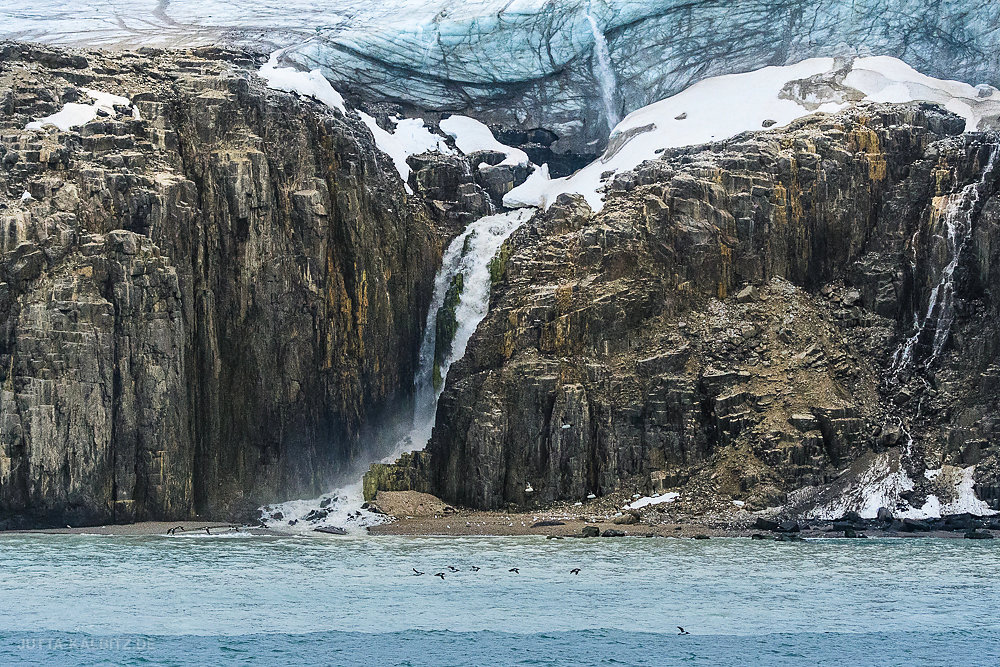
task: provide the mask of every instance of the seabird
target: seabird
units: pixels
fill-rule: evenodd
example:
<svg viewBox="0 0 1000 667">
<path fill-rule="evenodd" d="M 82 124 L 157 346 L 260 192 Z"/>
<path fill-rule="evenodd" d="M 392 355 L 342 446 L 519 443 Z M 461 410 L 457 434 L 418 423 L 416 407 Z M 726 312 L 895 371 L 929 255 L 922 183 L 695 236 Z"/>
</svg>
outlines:
<svg viewBox="0 0 1000 667">
<path fill-rule="evenodd" d="M 460 571 L 459 569 L 453 566 L 447 566 L 447 569 L 453 573 L 456 572 Z"/>
<path fill-rule="evenodd" d="M 570 571 L 571 574 L 577 575 L 580 573 L 581 569 L 579 568 L 575 568 Z"/>
<path fill-rule="evenodd" d="M 440 577 L 443 581 L 445 578 L 445 573 L 441 572 L 437 573 L 433 576 Z"/>
<path fill-rule="evenodd" d="M 424 572 L 419 571 L 414 568 L 412 568 L 415 576 L 419 576 L 425 574 Z"/>
<path fill-rule="evenodd" d="M 679 635 L 689 635 L 690 633 L 680 626 L 677 626 L 679 630 L 680 630 Z"/>
<path fill-rule="evenodd" d="M 476 566 L 472 566 L 471 568 L 473 572 L 477 572 L 482 568 L 480 568 Z"/>
<path fill-rule="evenodd" d="M 211 535 L 210 528 L 211 527 L 206 527 L 205 529 L 207 534 Z"/>
<path fill-rule="evenodd" d="M 509 572 L 517 574 L 519 574 L 519 569 L 517 568 L 512 568 L 508 570 L 510 571 Z"/>
</svg>

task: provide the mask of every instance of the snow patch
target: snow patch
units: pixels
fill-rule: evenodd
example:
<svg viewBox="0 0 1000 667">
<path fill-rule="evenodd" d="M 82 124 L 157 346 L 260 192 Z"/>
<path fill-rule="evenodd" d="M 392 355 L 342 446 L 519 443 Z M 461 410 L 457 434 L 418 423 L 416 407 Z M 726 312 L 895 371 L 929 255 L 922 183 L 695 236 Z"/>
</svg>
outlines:
<svg viewBox="0 0 1000 667">
<path fill-rule="evenodd" d="M 407 193 L 412 194 L 412 190 L 408 184 L 410 168 L 406 160 L 409 156 L 431 151 L 443 153 L 453 153 L 443 138 L 432 133 L 421 119 L 411 119 L 395 120 L 396 130 L 391 133 L 380 127 L 373 117 L 358 110 L 359 116 L 372 133 L 377 147 L 391 158 L 403 182 Z"/>
<path fill-rule="evenodd" d="M 879 507 L 884 507 L 890 510 L 895 518 L 923 519 L 936 518 L 950 514 L 969 513 L 981 516 L 997 514 L 985 502 L 976 497 L 974 489 L 974 478 L 975 466 L 960 468 L 947 466 L 941 469 L 925 471 L 924 478 L 934 482 L 940 490 L 938 494 L 929 494 L 921 507 L 915 508 L 901 496 L 905 493 L 914 490 L 915 485 L 901 465 L 898 455 L 886 452 L 879 455 L 848 489 L 837 499 L 808 513 L 806 518 L 837 519 L 854 510 L 863 518 L 876 518 Z M 941 501 L 941 495 L 953 499 L 946 502 Z"/>
<path fill-rule="evenodd" d="M 530 163 L 528 156 L 524 151 L 500 143 L 495 137 L 490 129 L 483 123 L 470 117 L 459 115 L 453 115 L 441 121 L 440 126 L 445 133 L 454 138 L 457 146 L 462 153 L 467 155 L 479 151 L 492 151 L 502 153 L 507 157 L 500 164 L 506 166 L 526 165 Z"/>
<path fill-rule="evenodd" d="M 676 492 L 668 492 L 657 496 L 643 497 L 633 502 L 626 505 L 627 508 L 632 509 L 639 509 L 643 507 L 665 503 L 670 503 L 675 501 L 680 497 L 680 493 Z"/>
<path fill-rule="evenodd" d="M 90 122 L 96 118 L 101 110 L 111 117 L 117 116 L 114 106 L 131 106 L 131 102 L 128 98 L 83 87 L 84 92 L 95 101 L 91 104 L 75 103 L 67 103 L 56 113 L 28 123 L 24 129 L 31 130 L 42 130 L 48 126 L 54 126 L 63 132 Z"/>
<path fill-rule="evenodd" d="M 269 59 L 260 69 L 258 73 L 265 81 L 270 88 L 287 92 L 293 92 L 316 99 L 331 108 L 339 110 L 346 115 L 346 107 L 342 96 L 323 75 L 318 68 L 307 72 L 290 67 L 278 67 L 278 59 L 285 50 L 279 50 L 272 53 Z"/>
<path fill-rule="evenodd" d="M 569 177 L 550 180 L 541 174 L 533 181 L 512 190 L 507 196 L 521 205 L 548 207 L 562 193 L 582 194 L 596 212 L 603 206 L 602 188 L 615 174 L 629 171 L 645 161 L 655 159 L 663 150 L 724 140 L 746 131 L 783 126 L 814 112 L 837 113 L 858 98 L 874 102 L 901 102 L 924 101 L 936 102 L 966 119 L 968 130 L 983 129 L 984 120 L 1000 115 L 1000 91 L 990 86 L 978 86 L 927 77 L 896 58 L 881 56 L 854 59 L 848 68 L 832 58 L 813 58 L 789 66 L 769 67 L 746 73 L 712 77 L 701 81 L 675 95 L 632 112 L 612 130 L 608 147 L 602 157 Z M 809 78 L 822 77 L 825 85 L 810 85 Z"/>
</svg>

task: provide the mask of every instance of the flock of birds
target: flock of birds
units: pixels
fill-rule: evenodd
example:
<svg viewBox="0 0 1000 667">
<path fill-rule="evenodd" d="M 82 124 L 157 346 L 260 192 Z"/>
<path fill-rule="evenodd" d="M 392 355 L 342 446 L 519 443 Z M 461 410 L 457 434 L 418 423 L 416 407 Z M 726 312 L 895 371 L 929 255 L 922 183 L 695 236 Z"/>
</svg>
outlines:
<svg viewBox="0 0 1000 667">
<path fill-rule="evenodd" d="M 460 568 L 450 565 L 446 568 L 448 572 L 443 571 L 432 574 L 437 577 L 444 581 L 447 573 L 456 573 L 461 571 Z M 413 576 L 422 576 L 427 573 L 411 567 Z M 688 635 L 691 633 L 680 626 L 676 626 L 679 631 L 678 635 Z M 573 568 L 568 572 L 573 575 L 579 575 L 582 568 Z M 508 570 L 508 573 L 519 574 L 519 568 L 513 567 Z M 471 566 L 470 569 L 473 572 L 478 572 L 482 569 L 477 566 Z"/>
<path fill-rule="evenodd" d="M 458 568 L 450 565 L 446 569 L 451 573 L 456 573 L 462 571 Z M 413 576 L 421 576 L 427 574 L 412 567 Z M 445 579 L 446 573 L 442 571 L 434 574 L 433 576 L 441 578 L 443 580 Z M 581 572 L 581 568 L 573 568 L 570 572 L 570 574 L 577 575 Z M 513 567 L 508 570 L 508 573 L 519 574 L 519 568 Z M 481 568 L 477 566 L 471 566 L 470 570 L 473 572 L 477 572 L 481 570 Z"/>
</svg>

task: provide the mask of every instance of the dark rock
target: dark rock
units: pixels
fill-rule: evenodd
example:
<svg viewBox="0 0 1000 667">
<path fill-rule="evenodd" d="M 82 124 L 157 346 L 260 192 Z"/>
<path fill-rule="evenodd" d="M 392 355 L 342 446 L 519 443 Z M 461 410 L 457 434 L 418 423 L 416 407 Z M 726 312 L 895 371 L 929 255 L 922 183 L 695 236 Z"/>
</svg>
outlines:
<svg viewBox="0 0 1000 667">
<path fill-rule="evenodd" d="M 628 535 L 623 531 L 615 529 L 607 529 L 600 535 L 603 537 L 613 538 L 616 537 L 624 537 Z"/>
<path fill-rule="evenodd" d="M 550 520 L 542 520 L 544 521 L 539 521 L 532 524 L 532 528 L 542 527 L 546 527 L 561 526 L 566 524 L 560 521 Z"/>
<path fill-rule="evenodd" d="M 347 533 L 346 529 L 337 527 L 318 527 L 314 528 L 314 532 L 325 533 L 323 534 L 340 535 L 338 536 L 346 535 Z"/>
<path fill-rule="evenodd" d="M 750 536 L 751 541 L 752 540 L 764 540 L 769 539 L 765 535 L 757 533 L 755 533 Z"/>
<path fill-rule="evenodd" d="M 787 520 L 779 523 L 774 530 L 781 533 L 798 533 L 801 529 L 799 523 L 793 520 Z"/>
<path fill-rule="evenodd" d="M 700 540 L 707 540 L 711 537 L 706 534 L 697 534 L 693 536 L 693 539 Z"/>
<path fill-rule="evenodd" d="M 778 529 L 779 523 L 775 521 L 759 517 L 754 521 L 753 527 L 760 530 L 774 531 Z"/>
<path fill-rule="evenodd" d="M 906 518 L 902 520 L 899 530 L 902 532 L 928 532 L 931 530 L 931 526 L 925 521 Z"/>
<path fill-rule="evenodd" d="M 805 540 L 800 535 L 788 533 L 782 533 L 784 534 L 779 534 L 774 537 L 774 541 L 787 542 L 800 542 Z"/>
<path fill-rule="evenodd" d="M 587 525 L 582 528 L 582 533 L 584 537 L 598 537 L 601 533 L 600 529 L 596 526 L 591 525 Z"/>
<path fill-rule="evenodd" d="M 877 511 L 876 519 L 880 522 L 885 523 L 891 523 L 894 519 L 892 513 L 889 509 L 884 507 L 880 507 Z"/>
<path fill-rule="evenodd" d="M 994 539 L 994 534 L 987 532 L 981 532 L 973 530 L 965 533 L 964 536 L 965 539 L 975 539 L 979 540 L 984 539 Z"/>
</svg>

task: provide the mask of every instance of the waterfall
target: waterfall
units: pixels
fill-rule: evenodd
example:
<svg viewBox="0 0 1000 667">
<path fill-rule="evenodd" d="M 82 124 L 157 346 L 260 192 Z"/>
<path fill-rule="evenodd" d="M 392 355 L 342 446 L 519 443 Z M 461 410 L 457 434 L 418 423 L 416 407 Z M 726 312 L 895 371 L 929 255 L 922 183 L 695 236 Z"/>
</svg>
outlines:
<svg viewBox="0 0 1000 667">
<path fill-rule="evenodd" d="M 588 12 L 585 16 L 591 28 L 594 40 L 594 52 L 596 56 L 596 71 L 594 72 L 599 84 L 605 116 L 609 131 L 613 130 L 620 120 L 616 107 L 615 100 L 618 88 L 616 77 L 611 61 L 608 43 L 604 33 L 600 29 L 594 17 Z"/>
<path fill-rule="evenodd" d="M 993 172 L 1000 144 L 994 147 L 978 181 L 965 186 L 961 191 L 949 195 L 943 206 L 941 217 L 944 227 L 944 241 L 947 249 L 949 260 L 942 270 L 937 283 L 931 291 L 924 316 L 914 313 L 915 332 L 896 350 L 893 361 L 893 378 L 913 362 L 917 344 L 929 328 L 933 326 L 933 337 L 931 343 L 931 353 L 924 364 L 929 367 L 942 353 L 955 318 L 955 294 L 954 275 L 965 247 L 973 232 L 973 217 L 987 180 Z"/>
<path fill-rule="evenodd" d="M 449 244 L 435 279 L 434 289 L 421 342 L 418 370 L 414 380 L 414 414 L 411 432 L 395 444 L 391 453 L 381 461 L 390 463 L 406 452 L 423 449 L 430 437 L 435 418 L 437 402 L 443 387 L 443 381 L 435 382 L 435 375 L 443 380 L 452 364 L 463 357 L 470 338 L 487 313 L 492 282 L 491 263 L 505 240 L 533 214 L 534 209 L 520 209 L 514 211 L 482 217 L 469 224 L 464 231 Z M 384 516 L 363 509 L 362 482 L 360 478 L 374 460 L 359 471 L 355 482 L 315 499 L 290 501 L 262 508 L 265 523 L 272 528 L 311 530 L 318 527 L 361 527 L 385 522 Z M 438 338 L 439 320 L 442 316 L 455 324 L 448 332 L 450 341 Z M 449 292 L 456 281 L 461 286 L 457 301 L 449 300 Z"/>
</svg>

